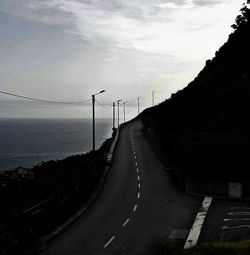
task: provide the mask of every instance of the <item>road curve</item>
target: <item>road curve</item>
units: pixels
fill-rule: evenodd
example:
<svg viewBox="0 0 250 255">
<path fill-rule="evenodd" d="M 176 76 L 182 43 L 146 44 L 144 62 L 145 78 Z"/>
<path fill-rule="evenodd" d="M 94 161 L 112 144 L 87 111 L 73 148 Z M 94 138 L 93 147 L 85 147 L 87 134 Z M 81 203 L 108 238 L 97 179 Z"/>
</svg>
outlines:
<svg viewBox="0 0 250 255">
<path fill-rule="evenodd" d="M 110 171 L 105 182 L 103 190 L 91 207 L 76 221 L 48 244 L 44 254 L 56 255 L 93 254 L 144 254 L 151 249 L 161 243 L 166 243 L 171 239 L 175 239 L 183 246 L 188 232 L 191 227 L 202 202 L 202 198 L 190 196 L 184 193 L 178 189 L 165 169 L 152 150 L 150 146 L 143 136 L 141 122 L 137 120 L 128 124 L 122 128 L 118 142 L 114 153 L 114 157 Z"/>
</svg>

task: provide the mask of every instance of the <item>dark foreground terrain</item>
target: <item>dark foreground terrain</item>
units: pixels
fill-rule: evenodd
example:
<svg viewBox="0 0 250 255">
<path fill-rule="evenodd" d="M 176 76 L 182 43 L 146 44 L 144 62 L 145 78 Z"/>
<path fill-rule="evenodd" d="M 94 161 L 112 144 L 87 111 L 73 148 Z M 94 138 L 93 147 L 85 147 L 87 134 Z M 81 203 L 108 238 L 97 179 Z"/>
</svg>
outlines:
<svg viewBox="0 0 250 255">
<path fill-rule="evenodd" d="M 99 184 L 103 174 L 106 165 L 107 157 L 113 138 L 106 140 L 99 150 L 82 155 L 71 156 L 62 160 L 44 162 L 30 169 L 19 168 L 14 171 L 8 172 L 1 172 L 0 179 L 0 199 L 1 203 L 0 214 L 0 254 L 23 254 L 24 252 L 36 250 L 41 244 L 38 240 L 49 233 L 63 223 L 85 203 L 86 203 Z"/>
</svg>

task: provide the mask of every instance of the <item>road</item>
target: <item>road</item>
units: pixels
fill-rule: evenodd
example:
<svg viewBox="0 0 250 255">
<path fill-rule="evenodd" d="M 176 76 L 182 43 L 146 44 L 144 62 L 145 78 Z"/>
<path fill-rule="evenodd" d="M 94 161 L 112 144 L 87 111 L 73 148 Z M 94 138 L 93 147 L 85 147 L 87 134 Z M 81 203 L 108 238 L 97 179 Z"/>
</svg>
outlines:
<svg viewBox="0 0 250 255">
<path fill-rule="evenodd" d="M 106 180 L 102 191 L 91 207 L 77 220 L 49 243 L 47 248 L 44 254 L 58 254 L 62 255 L 87 254 L 144 254 L 147 252 L 151 253 L 156 248 L 169 241 L 175 240 L 179 245 L 183 247 L 185 240 L 203 201 L 203 197 L 190 196 L 184 193 L 176 187 L 170 176 L 156 156 L 142 133 L 142 125 L 140 121 L 134 121 L 122 128 L 118 142 L 114 153 L 114 157 L 111 168 Z"/>
<path fill-rule="evenodd" d="M 217 198 L 213 200 L 213 202 L 206 217 L 206 221 L 201 232 L 199 240 L 200 243 L 205 242 L 218 242 L 220 241 L 227 242 L 245 240 L 250 240 L 250 201 L 244 201 L 233 199 L 221 199 Z"/>
</svg>

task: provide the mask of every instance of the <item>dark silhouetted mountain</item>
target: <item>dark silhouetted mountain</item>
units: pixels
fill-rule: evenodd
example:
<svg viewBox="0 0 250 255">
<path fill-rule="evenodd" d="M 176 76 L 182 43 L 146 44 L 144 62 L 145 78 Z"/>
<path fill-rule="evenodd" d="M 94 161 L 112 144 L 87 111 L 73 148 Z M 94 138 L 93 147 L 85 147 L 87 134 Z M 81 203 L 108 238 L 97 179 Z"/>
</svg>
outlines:
<svg viewBox="0 0 250 255">
<path fill-rule="evenodd" d="M 171 96 L 171 98 L 157 106 L 145 110 L 141 115 L 144 124 L 153 130 L 157 137 L 161 145 L 167 152 L 172 154 L 178 163 L 182 165 L 186 171 L 203 174 L 208 172 L 212 175 L 235 180 L 250 176 L 250 162 L 249 158 L 250 154 L 250 12 L 248 5 L 250 1 L 248 0 L 248 4 L 245 4 L 241 10 L 241 14 L 236 19 L 236 23 L 232 26 L 235 30 L 229 37 L 228 41 L 216 52 L 215 57 L 211 60 L 207 60 L 204 68 L 192 82 L 184 89 Z"/>
</svg>

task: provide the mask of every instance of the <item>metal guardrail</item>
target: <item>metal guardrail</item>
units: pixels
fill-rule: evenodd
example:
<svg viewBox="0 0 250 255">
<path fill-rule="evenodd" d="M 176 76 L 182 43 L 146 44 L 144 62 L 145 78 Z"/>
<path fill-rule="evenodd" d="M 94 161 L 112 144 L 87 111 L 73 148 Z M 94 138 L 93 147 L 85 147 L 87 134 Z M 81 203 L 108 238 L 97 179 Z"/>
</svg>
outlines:
<svg viewBox="0 0 250 255">
<path fill-rule="evenodd" d="M 44 208 L 45 205 L 46 207 L 47 203 L 55 199 L 53 198 L 55 197 L 51 197 L 47 199 L 42 201 L 42 202 L 39 203 L 23 211 L 23 214 L 31 213 L 32 215 L 35 211 L 36 213 L 40 211 Z"/>
<path fill-rule="evenodd" d="M 114 140 L 112 144 L 109 152 L 107 158 L 107 165 L 110 165 L 112 161 L 114 150 L 117 143 L 119 137 L 120 129 L 122 126 L 121 124 L 117 129 L 116 135 Z"/>
</svg>

